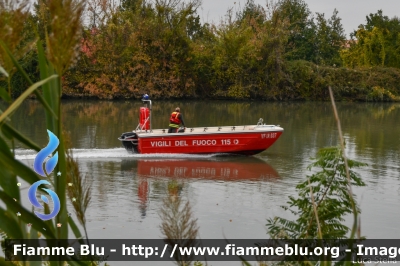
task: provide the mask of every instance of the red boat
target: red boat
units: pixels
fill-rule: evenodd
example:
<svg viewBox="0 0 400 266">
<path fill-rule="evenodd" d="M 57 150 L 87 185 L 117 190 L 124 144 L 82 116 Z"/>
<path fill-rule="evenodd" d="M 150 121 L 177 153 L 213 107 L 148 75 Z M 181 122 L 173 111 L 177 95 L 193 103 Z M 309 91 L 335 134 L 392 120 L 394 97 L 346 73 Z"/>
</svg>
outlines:
<svg viewBox="0 0 400 266">
<path fill-rule="evenodd" d="M 132 132 L 123 133 L 119 139 L 125 148 L 130 152 L 145 154 L 167 154 L 174 153 L 197 154 L 236 154 L 253 155 L 262 152 L 268 148 L 279 138 L 283 131 L 280 126 L 263 124 L 263 120 L 261 117 L 256 125 L 225 126 L 219 127 L 198 127 L 185 129 L 181 128 L 177 133 L 168 134 L 168 129 L 151 129 L 151 101 L 147 99 L 141 100 L 150 104 L 150 108 L 141 106 L 139 116 L 139 126 Z"/>
</svg>

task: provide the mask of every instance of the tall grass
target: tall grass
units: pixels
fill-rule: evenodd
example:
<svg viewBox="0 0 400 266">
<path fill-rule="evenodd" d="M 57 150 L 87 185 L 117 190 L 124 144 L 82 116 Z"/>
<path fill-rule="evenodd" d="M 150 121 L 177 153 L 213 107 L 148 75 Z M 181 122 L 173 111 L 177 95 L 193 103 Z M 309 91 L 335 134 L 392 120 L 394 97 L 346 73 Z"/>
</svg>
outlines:
<svg viewBox="0 0 400 266">
<path fill-rule="evenodd" d="M 197 245 L 196 240 L 198 237 L 198 232 L 199 228 L 197 224 L 197 219 L 195 219 L 189 201 L 184 202 L 179 193 L 181 186 L 176 180 L 168 181 L 168 193 L 163 202 L 160 212 L 160 217 L 162 221 L 161 227 L 161 231 L 164 236 L 164 241 L 171 247 L 177 244 L 181 247 L 194 247 Z M 179 266 L 190 266 L 193 261 L 193 255 L 180 255 L 178 251 L 174 255 L 174 259 Z"/>
<path fill-rule="evenodd" d="M 83 2 L 74 0 L 56 1 L 45 1 L 40 1 L 45 16 L 49 18 L 46 31 L 46 51 L 41 42 L 37 41 L 36 46 L 41 80 L 34 83 L 18 62 L 14 52 L 10 47 L 18 47 L 18 43 L 10 44 L 10 40 L 5 38 L 4 34 L 0 35 L 0 50 L 2 55 L 0 59 L 0 74 L 7 78 L 11 75 L 6 69 L 16 69 L 30 86 L 16 99 L 12 102 L 10 95 L 0 94 L 1 98 L 10 103 L 7 109 L 0 112 L 0 178 L 0 229 L 3 233 L 3 238 L 16 239 L 67 239 L 73 236 L 83 242 L 84 237 L 74 219 L 68 215 L 67 204 L 67 192 L 71 197 L 75 197 L 74 202 L 80 203 L 79 207 L 74 206 L 81 224 L 85 227 L 84 213 L 90 198 L 90 192 L 83 185 L 77 165 L 66 148 L 65 143 L 65 137 L 62 126 L 61 99 L 62 84 L 61 77 L 64 72 L 74 60 L 75 50 L 78 43 L 80 19 L 83 8 Z M 12 115 L 18 108 L 33 92 L 45 111 L 46 128 L 56 135 L 60 142 L 57 150 L 59 155 L 58 163 L 51 176 L 46 177 L 50 180 L 54 180 L 54 189 L 60 200 L 60 210 L 57 216 L 52 220 L 44 221 L 35 216 L 30 209 L 25 208 L 21 203 L 21 193 L 17 184 L 21 178 L 29 185 L 41 179 L 31 168 L 15 158 L 13 141 L 18 141 L 32 150 L 38 151 L 42 148 L 33 140 L 25 136 L 11 125 Z M 67 261 L 71 265 L 90 265 L 90 262 Z M 63 261 L 50 261 L 49 265 L 64 265 Z M 23 265 L 39 265 L 43 263 L 32 261 Z M 0 257 L 0 265 L 10 265 L 4 259 Z M 67 190 L 67 182 L 74 182 L 71 188 Z M 1 66 L 10 61 L 12 66 L 8 63 L 6 68 Z M 6 12 L 13 14 L 14 10 L 6 10 Z M 7 23 L 6 27 L 13 27 Z M 56 225 L 61 223 L 61 227 Z"/>
</svg>

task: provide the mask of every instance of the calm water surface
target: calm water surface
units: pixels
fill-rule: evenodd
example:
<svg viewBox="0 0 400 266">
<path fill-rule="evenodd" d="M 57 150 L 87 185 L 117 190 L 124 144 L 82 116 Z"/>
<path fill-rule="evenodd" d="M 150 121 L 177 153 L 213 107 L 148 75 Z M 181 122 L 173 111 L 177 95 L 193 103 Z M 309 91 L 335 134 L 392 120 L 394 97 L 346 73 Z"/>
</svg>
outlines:
<svg viewBox="0 0 400 266">
<path fill-rule="evenodd" d="M 171 195 L 178 195 L 184 202 L 189 201 L 198 224 L 200 238 L 255 238 L 268 237 L 265 225 L 267 219 L 276 216 L 291 217 L 279 207 L 285 204 L 289 195 L 295 195 L 295 185 L 312 172 L 305 169 L 320 148 L 338 144 L 337 131 L 330 103 L 283 103 L 204 101 L 178 102 L 153 102 L 153 128 L 167 128 L 170 113 L 177 106 L 181 107 L 187 127 L 255 124 L 262 117 L 267 124 L 280 124 L 285 131 L 279 140 L 267 151 L 252 157 L 221 157 L 197 155 L 161 156 L 157 157 L 127 154 L 117 139 L 123 132 L 132 131 L 138 124 L 138 112 L 141 102 L 130 101 L 112 102 L 74 100 L 63 102 L 63 120 L 65 129 L 70 132 L 74 155 L 78 159 L 82 173 L 92 182 L 92 198 L 87 214 L 89 237 L 94 238 L 162 238 L 160 209 L 165 206 L 164 199 Z M 400 131 L 400 104 L 339 103 L 338 108 L 347 145 L 347 153 L 350 158 L 367 163 L 367 167 L 358 170 L 368 187 L 354 189 L 362 211 L 361 218 L 362 234 L 370 238 L 400 238 Z M 27 101 L 13 117 L 13 122 L 16 127 L 41 145 L 47 145 L 47 137 L 43 111 L 36 101 Z M 18 158 L 32 165 L 35 153 L 18 146 Z M 346 222 L 349 226 L 352 222 L 350 216 Z M 172 184 L 179 190 L 171 190 Z"/>
</svg>

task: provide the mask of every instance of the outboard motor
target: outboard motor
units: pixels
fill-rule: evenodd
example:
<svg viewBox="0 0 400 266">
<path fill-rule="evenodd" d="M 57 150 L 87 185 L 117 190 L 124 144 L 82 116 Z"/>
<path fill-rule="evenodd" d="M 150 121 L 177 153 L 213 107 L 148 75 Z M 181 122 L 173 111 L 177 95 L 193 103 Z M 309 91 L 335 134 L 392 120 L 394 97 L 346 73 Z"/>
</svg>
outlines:
<svg viewBox="0 0 400 266">
<path fill-rule="evenodd" d="M 138 153 L 138 138 L 136 133 L 134 132 L 126 132 L 121 135 L 119 139 L 122 143 L 125 148 L 128 152 L 137 153 Z"/>
<path fill-rule="evenodd" d="M 146 104 L 145 107 L 141 107 L 139 111 L 139 124 L 133 132 L 128 132 L 124 133 L 118 138 L 122 143 L 126 150 L 133 153 L 139 153 L 139 147 L 138 134 L 143 134 L 152 133 L 152 129 L 151 114 L 152 106 L 150 98 L 148 94 L 143 94 L 142 102 Z M 148 109 L 147 104 L 150 104 Z"/>
</svg>

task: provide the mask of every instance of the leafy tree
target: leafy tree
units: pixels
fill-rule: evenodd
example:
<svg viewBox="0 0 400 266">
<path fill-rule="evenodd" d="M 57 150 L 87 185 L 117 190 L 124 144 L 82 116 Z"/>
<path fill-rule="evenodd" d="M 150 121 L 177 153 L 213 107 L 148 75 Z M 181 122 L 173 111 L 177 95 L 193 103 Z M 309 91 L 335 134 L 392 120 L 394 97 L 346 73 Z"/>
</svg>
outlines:
<svg viewBox="0 0 400 266">
<path fill-rule="evenodd" d="M 279 9 L 280 15 L 289 21 L 289 32 L 288 43 L 286 47 L 286 58 L 289 60 L 304 60 L 313 62 L 318 64 L 331 65 L 341 65 L 341 60 L 339 52 L 343 45 L 345 40 L 345 36 L 341 21 L 338 15 L 336 8 L 331 18 L 326 21 L 324 14 L 316 13 L 316 17 L 314 18 L 306 3 L 302 0 L 281 0 L 279 3 Z"/>
<path fill-rule="evenodd" d="M 382 10 L 378 10 L 378 12 L 374 14 L 369 14 L 366 18 L 367 23 L 365 25 L 366 30 L 370 31 L 374 28 L 388 29 L 390 31 L 397 31 L 397 33 L 400 29 L 399 20 L 398 16 L 391 19 L 387 16 L 384 16 Z"/>
<path fill-rule="evenodd" d="M 236 15 L 236 19 L 239 23 L 244 21 L 246 20 L 253 19 L 260 25 L 266 21 L 266 16 L 264 8 L 261 5 L 255 4 L 254 0 L 247 0 L 247 1 L 243 9 L 244 10 L 239 10 Z"/>
<path fill-rule="evenodd" d="M 306 2 L 302 0 L 280 0 L 278 8 L 279 15 L 283 19 L 288 20 L 289 26 L 289 32 L 288 43 L 286 47 L 286 58 L 289 60 L 305 60 L 315 62 L 316 60 L 316 56 L 315 52 L 316 48 L 315 44 L 316 42 L 316 26 L 313 19 L 311 11 L 310 11 Z"/>
<path fill-rule="evenodd" d="M 123 10 L 128 11 L 133 11 L 137 10 L 138 6 L 144 2 L 143 0 L 121 0 L 120 5 Z"/>
<path fill-rule="evenodd" d="M 146 1 L 128 2 L 136 6 L 127 10 L 121 9 L 109 10 L 108 19 L 100 28 L 86 32 L 85 42 L 88 46 L 80 63 L 68 78 L 70 88 L 78 87 L 79 93 L 93 95 L 104 98 L 141 96 L 144 92 L 150 93 L 153 97 L 183 97 L 195 94 L 192 54 L 192 42 L 202 36 L 204 32 L 204 28 L 200 26 L 199 19 L 196 13 L 199 2 L 195 1 L 185 2 L 178 0 L 165 1 L 159 0 L 152 3 Z"/>
<path fill-rule="evenodd" d="M 227 18 L 216 31 L 217 38 L 218 42 L 215 46 L 215 59 L 213 63 L 214 75 L 211 81 L 212 87 L 216 88 L 214 95 L 221 97 L 238 98 L 254 98 L 257 96 L 264 98 L 277 98 L 281 97 L 281 86 L 285 76 L 284 48 L 287 41 L 287 23 L 281 19 L 278 12 L 272 7 L 268 10 L 264 11 L 263 17 L 268 18 L 261 24 L 254 18 L 250 16 L 242 17 L 239 16 L 240 20 L 232 21 L 229 13 Z"/>
<path fill-rule="evenodd" d="M 382 10 L 379 11 L 366 17 L 367 21 L 365 25 L 360 25 L 358 29 L 351 34 L 352 40 L 349 48 L 341 51 L 341 56 L 345 65 L 349 67 L 364 66 L 383 66 L 400 68 L 400 20 L 396 17 L 390 19 L 386 16 L 383 16 Z"/>
<path fill-rule="evenodd" d="M 200 30 L 195 33 L 190 44 L 191 45 L 192 57 L 191 57 L 193 80 L 195 84 L 196 89 L 195 94 L 197 96 L 211 96 L 213 89 L 211 83 L 211 81 L 215 73 L 213 66 L 216 54 L 216 50 L 215 48 L 218 42 L 218 38 L 214 33 L 216 28 L 212 25 L 206 23 L 202 25 Z"/>
<path fill-rule="evenodd" d="M 118 9 L 124 9 L 120 6 L 115 6 L 115 3 L 110 0 L 85 0 L 86 2 L 85 15 L 85 24 L 87 24 L 91 29 L 95 28 L 99 28 L 105 24 L 111 17 L 109 16 L 112 12 L 113 10 Z M 121 2 L 124 3 L 126 2 Z"/>
<path fill-rule="evenodd" d="M 317 154 L 316 161 L 309 166 L 309 168 L 318 167 L 320 171 L 310 176 L 304 181 L 297 185 L 298 197 L 289 196 L 288 206 L 281 207 L 289 211 L 297 217 L 294 221 L 279 217 L 273 219 L 269 219 L 267 224 L 271 238 L 296 239 L 316 239 L 320 236 L 324 239 L 346 239 L 349 228 L 343 224 L 345 215 L 352 213 L 351 196 L 348 189 L 349 184 L 347 179 L 344 158 L 340 147 L 328 147 L 320 150 Z M 365 186 L 359 175 L 353 171 L 349 170 L 351 185 L 356 186 Z M 364 166 L 365 164 L 351 160 L 347 160 L 349 169 Z"/>
<path fill-rule="evenodd" d="M 382 30 L 378 28 L 373 28 L 370 32 L 361 27 L 356 33 L 357 40 L 352 42 L 349 49 L 345 49 L 341 51 L 341 56 L 345 65 L 349 67 L 364 66 L 384 66 L 386 57 L 386 47 L 385 42 L 384 35 Z"/>
<path fill-rule="evenodd" d="M 199 15 L 195 14 L 190 14 L 192 15 L 189 15 L 187 20 L 186 29 L 188 37 L 192 39 L 193 40 L 202 39 L 206 35 L 205 31 L 207 31 L 207 25 L 201 25 Z"/>
<path fill-rule="evenodd" d="M 1 40 L 8 48 L 13 56 L 18 60 L 22 59 L 25 54 L 31 49 L 32 42 L 34 39 L 30 33 L 25 30 L 27 25 L 27 19 L 29 16 L 28 2 L 26 1 L 17 2 L 11 1 L 0 1 L 0 24 Z M 18 71 L 4 48 L 0 48 L 0 66 L 2 66 L 3 72 L 8 74 L 4 76 L 0 74 L 0 94 L 6 97 L 7 101 L 10 101 L 12 94 L 11 87 L 13 75 Z"/>
<path fill-rule="evenodd" d="M 331 18 L 327 20 L 325 19 L 324 14 L 318 13 L 316 18 L 317 22 L 316 41 L 317 45 L 316 49 L 317 53 L 316 59 L 316 63 L 324 65 L 334 65 L 338 66 L 341 65 L 340 51 L 344 45 L 346 37 L 341 22 L 341 18 L 338 17 L 338 11 L 335 9 Z"/>
</svg>

